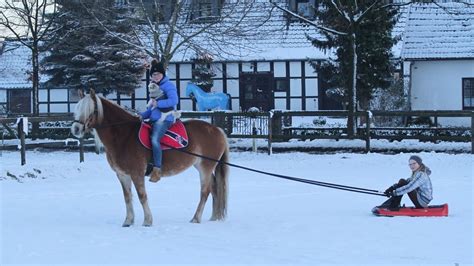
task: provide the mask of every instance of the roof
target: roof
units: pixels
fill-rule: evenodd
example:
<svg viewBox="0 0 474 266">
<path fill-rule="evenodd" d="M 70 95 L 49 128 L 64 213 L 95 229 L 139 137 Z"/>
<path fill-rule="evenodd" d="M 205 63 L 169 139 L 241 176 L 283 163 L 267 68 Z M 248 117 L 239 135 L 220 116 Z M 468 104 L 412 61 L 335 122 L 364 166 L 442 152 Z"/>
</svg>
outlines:
<svg viewBox="0 0 474 266">
<path fill-rule="evenodd" d="M 428 59 L 463 59 L 474 58 L 474 5 L 470 4 L 458 3 L 445 3 L 413 4 L 409 7 L 408 21 L 406 23 L 405 33 L 403 37 L 402 58 L 406 60 L 415 59 L 423 60 Z"/>
<path fill-rule="evenodd" d="M 0 50 L 0 89 L 17 89 L 32 88 L 32 83 L 29 79 L 28 71 L 31 71 L 31 50 L 18 42 L 5 41 L 2 50 Z"/>
<path fill-rule="evenodd" d="M 402 8 L 399 20 L 392 33 L 395 37 L 401 35 L 402 39 L 392 50 L 396 58 L 401 57 L 406 60 L 449 59 L 459 59 L 474 58 L 474 4 L 468 5 L 460 3 L 432 3 L 428 4 L 411 4 Z M 227 50 L 232 50 L 232 56 L 226 55 L 213 57 L 215 61 L 257 61 L 322 59 L 327 59 L 330 55 L 312 45 L 306 36 L 324 38 L 315 27 L 296 21 L 288 22 L 286 17 L 280 10 L 275 10 L 273 15 L 259 30 L 262 34 L 256 34 L 245 39 L 224 40 L 228 43 L 237 44 Z M 16 41 L 5 41 L 0 52 L 0 89 L 19 89 L 32 87 L 28 72 L 31 71 L 31 51 Z M 184 49 L 175 55 L 171 62 L 179 62 L 188 61 L 196 56 L 194 52 Z M 257 11 L 247 17 L 247 29 L 252 30 L 260 15 Z M 202 35 L 194 41 L 201 43 L 206 43 L 206 35 Z M 269 3 L 266 0 L 261 3 Z M 45 76 L 41 75 L 43 81 Z M 243 44 L 239 46 L 239 42 Z"/>
<path fill-rule="evenodd" d="M 274 8 L 272 4 L 267 0 L 257 0 L 252 3 L 252 7 L 249 12 L 243 11 L 241 12 L 233 11 L 234 15 L 227 19 L 235 21 L 241 20 L 244 27 L 236 30 L 243 30 L 241 35 L 237 31 L 233 37 L 226 36 L 222 41 L 228 47 L 225 47 L 226 52 L 214 52 L 214 61 L 250 61 L 291 60 L 322 59 L 327 59 L 329 55 L 324 51 L 313 46 L 307 36 L 320 39 L 324 38 L 316 27 L 300 22 L 295 19 L 289 21 L 286 15 L 281 10 Z M 206 33 L 196 36 L 193 40 L 194 43 L 198 43 L 200 47 L 208 47 L 208 51 L 213 51 L 214 43 L 210 43 L 216 38 L 215 32 L 210 32 L 213 38 L 208 38 Z M 194 51 L 184 49 L 174 55 L 172 61 L 179 62 L 192 60 L 196 55 Z M 281 6 L 286 6 L 286 0 L 273 0 Z M 242 9 L 248 8 L 248 3 L 241 0 Z M 224 28 L 229 21 L 224 20 L 220 25 Z M 268 10 L 272 10 L 272 15 L 268 17 Z M 241 17 L 243 12 L 247 15 L 243 18 Z M 224 8 L 230 8 L 225 5 Z M 234 5 L 233 8 L 239 8 Z M 224 13 L 229 11 L 223 10 Z"/>
</svg>

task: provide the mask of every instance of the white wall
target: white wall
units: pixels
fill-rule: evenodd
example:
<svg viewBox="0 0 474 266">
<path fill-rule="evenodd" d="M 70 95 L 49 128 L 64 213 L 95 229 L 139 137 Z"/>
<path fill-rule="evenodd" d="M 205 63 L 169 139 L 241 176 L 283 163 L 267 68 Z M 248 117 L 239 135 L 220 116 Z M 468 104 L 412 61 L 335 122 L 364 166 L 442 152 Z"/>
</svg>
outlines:
<svg viewBox="0 0 474 266">
<path fill-rule="evenodd" d="M 7 90 L 2 89 L 1 91 L 0 89 L 0 103 L 6 103 L 7 101 Z"/>
<path fill-rule="evenodd" d="M 438 61 L 415 61 L 411 66 L 411 106 L 412 110 L 462 110 L 462 78 L 474 77 L 474 60 L 440 60 Z M 447 118 L 439 120 L 441 124 L 464 124 L 469 119 L 459 119 Z"/>
</svg>

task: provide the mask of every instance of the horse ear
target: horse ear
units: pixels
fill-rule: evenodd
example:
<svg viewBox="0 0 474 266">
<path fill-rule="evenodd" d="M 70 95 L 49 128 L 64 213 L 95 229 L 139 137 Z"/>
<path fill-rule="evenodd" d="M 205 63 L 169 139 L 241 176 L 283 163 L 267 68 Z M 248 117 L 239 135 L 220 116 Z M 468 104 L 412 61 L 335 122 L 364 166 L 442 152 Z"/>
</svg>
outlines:
<svg viewBox="0 0 474 266">
<path fill-rule="evenodd" d="M 80 99 L 84 98 L 85 94 L 84 96 L 84 91 L 82 89 L 78 89 L 77 91 L 78 95 L 80 98 Z"/>
<path fill-rule="evenodd" d="M 94 89 L 90 89 L 90 96 L 91 98 L 95 98 L 96 94 Z"/>
</svg>

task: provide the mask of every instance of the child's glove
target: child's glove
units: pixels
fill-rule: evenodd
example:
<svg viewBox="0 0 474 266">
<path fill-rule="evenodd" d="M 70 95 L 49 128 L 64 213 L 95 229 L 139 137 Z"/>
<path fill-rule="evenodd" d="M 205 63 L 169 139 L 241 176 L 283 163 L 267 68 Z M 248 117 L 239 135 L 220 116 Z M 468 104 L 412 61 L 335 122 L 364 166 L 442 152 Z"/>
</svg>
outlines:
<svg viewBox="0 0 474 266">
<path fill-rule="evenodd" d="M 146 107 L 149 108 L 155 108 L 157 104 L 155 99 L 150 99 L 147 104 Z"/>
<path fill-rule="evenodd" d="M 389 197 L 393 197 L 394 195 L 394 190 L 387 191 L 387 190 L 384 192 L 385 196 Z"/>
<path fill-rule="evenodd" d="M 387 193 L 390 191 L 392 191 L 396 189 L 397 187 L 395 183 L 394 185 L 393 185 L 386 189 L 384 193 L 386 194 Z"/>
</svg>

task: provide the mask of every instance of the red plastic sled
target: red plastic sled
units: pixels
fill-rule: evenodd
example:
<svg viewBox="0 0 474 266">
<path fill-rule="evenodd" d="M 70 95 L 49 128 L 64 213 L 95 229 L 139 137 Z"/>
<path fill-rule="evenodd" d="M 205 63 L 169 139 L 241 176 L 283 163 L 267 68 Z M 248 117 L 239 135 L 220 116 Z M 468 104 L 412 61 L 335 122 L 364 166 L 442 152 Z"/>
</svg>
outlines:
<svg viewBox="0 0 474 266">
<path fill-rule="evenodd" d="M 437 205 L 429 206 L 426 208 L 404 207 L 402 207 L 398 210 L 389 210 L 388 208 L 380 207 L 375 207 L 372 209 L 372 213 L 377 216 L 390 216 L 388 217 L 397 216 L 423 217 L 437 217 L 448 216 L 448 204 L 446 203 L 442 205 Z"/>
</svg>

